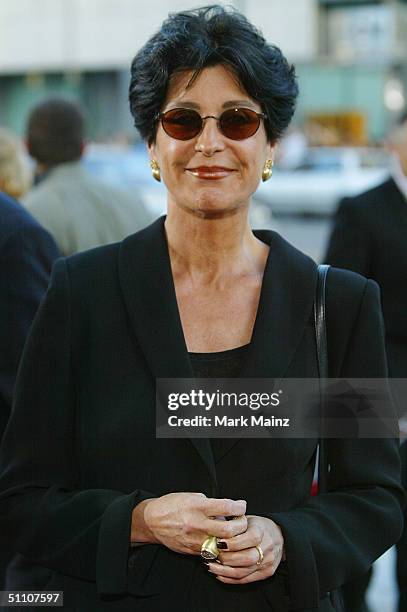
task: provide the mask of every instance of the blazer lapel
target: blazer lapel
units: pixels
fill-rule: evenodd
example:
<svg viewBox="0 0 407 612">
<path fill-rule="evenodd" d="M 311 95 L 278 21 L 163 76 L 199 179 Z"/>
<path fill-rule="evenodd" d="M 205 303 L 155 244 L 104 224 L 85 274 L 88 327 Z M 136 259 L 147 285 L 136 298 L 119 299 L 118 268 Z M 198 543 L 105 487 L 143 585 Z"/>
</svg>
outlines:
<svg viewBox="0 0 407 612">
<path fill-rule="evenodd" d="M 255 229 L 254 234 L 261 240 L 271 246 L 264 274 L 258 310 L 253 331 L 251 343 L 241 377 L 280 379 L 284 376 L 296 351 L 312 312 L 317 278 L 317 270 L 315 262 L 288 243 L 275 232 Z"/>
<path fill-rule="evenodd" d="M 127 238 L 121 243 L 119 255 L 119 278 L 124 299 L 131 325 L 154 378 L 194 378 L 180 319 L 164 227 L 165 217 L 161 217 L 145 229 Z M 216 489 L 216 469 L 209 439 L 201 438 L 191 438 L 190 441 L 200 455 L 206 466 Z"/>
<path fill-rule="evenodd" d="M 313 311 L 313 304 L 316 287 L 317 271 L 315 262 L 288 243 L 274 231 L 255 230 L 254 234 L 261 240 L 271 246 L 264 274 L 258 309 L 253 331 L 251 342 L 241 374 L 241 378 L 268 378 L 278 380 L 284 377 L 294 356 Z M 225 438 L 222 447 L 222 453 L 217 455 L 217 463 L 238 442 L 240 438 Z"/>
</svg>

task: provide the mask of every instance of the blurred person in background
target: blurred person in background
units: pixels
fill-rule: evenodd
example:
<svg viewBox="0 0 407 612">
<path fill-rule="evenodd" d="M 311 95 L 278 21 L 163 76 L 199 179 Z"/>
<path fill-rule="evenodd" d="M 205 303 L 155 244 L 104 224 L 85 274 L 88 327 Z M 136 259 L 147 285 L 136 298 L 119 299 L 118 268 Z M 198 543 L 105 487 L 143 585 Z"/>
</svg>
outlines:
<svg viewBox="0 0 407 612">
<path fill-rule="evenodd" d="M 26 194 L 32 183 L 32 174 L 21 143 L 17 137 L 9 130 L 0 126 L 0 191 L 5 193 L 14 198 L 19 199 Z"/>
<path fill-rule="evenodd" d="M 334 266 L 355 271 L 376 281 L 380 285 L 386 334 L 386 347 L 388 362 L 389 376 L 396 379 L 407 379 L 407 111 L 402 114 L 387 140 L 387 146 L 392 154 L 391 175 L 385 182 L 357 196 L 344 198 L 339 205 L 324 260 Z M 349 612 L 358 612 L 366 609 L 365 594 L 370 578 L 370 573 L 343 587 L 344 597 Z M 407 612 L 407 529 L 397 546 L 398 555 L 397 574 L 400 593 L 399 612 Z M 404 423 L 407 410 L 406 385 L 393 384 L 393 389 L 400 416 Z M 405 441 L 402 460 L 406 461 Z"/>
<path fill-rule="evenodd" d="M 131 194 L 109 185 L 95 177 L 86 170 L 81 160 L 84 150 L 84 117 L 78 106 L 72 102 L 61 99 L 50 99 L 41 103 L 32 110 L 28 120 L 26 138 L 29 153 L 36 163 L 36 186 L 22 199 L 23 203 L 30 212 L 54 237 L 62 254 L 66 256 L 98 246 L 119 241 L 147 225 L 152 219 L 151 215 L 147 212 L 140 193 L 135 192 Z"/>
<path fill-rule="evenodd" d="M 4 193 L 0 193 L 0 368 L 0 443 L 11 411 L 17 372 L 26 338 L 40 302 L 46 291 L 53 261 L 58 257 L 58 250 L 53 239 L 19 203 Z M 5 569 L 12 544 L 6 542 L 7 531 L 0 530 L 0 591 L 2 587 Z M 19 169 L 15 178 L 8 165 L 4 166 L 2 157 L 0 164 L 0 184 L 4 177 L 2 173 L 3 167 L 7 168 L 5 184 L 12 186 L 11 192 L 17 193 L 23 185 Z"/>
<path fill-rule="evenodd" d="M 291 609 L 333 612 L 331 591 L 362 571 L 400 536 L 403 500 L 396 439 L 327 439 L 330 469 L 326 494 L 310 496 L 318 439 L 156 438 L 156 378 L 232 377 L 287 378 L 319 377 L 313 312 L 318 275 L 316 264 L 272 231 L 252 231 L 247 219 L 252 196 L 261 181 L 270 179 L 275 146 L 293 116 L 298 89 L 294 67 L 238 12 L 217 5 L 171 15 L 133 59 L 129 99 L 135 123 L 148 147 L 153 176 L 166 184 L 168 214 L 122 242 L 60 260 L 54 267 L 51 284 L 30 336 L 20 373 L 14 410 L 2 449 L 0 512 L 5 528 L 16 533 L 15 555 L 7 586 L 63 590 L 66 608 L 84 611 L 285 612 Z M 386 364 L 377 284 L 349 271 L 330 269 L 327 281 L 327 322 L 332 377 L 382 377 Z M 208 534 L 215 540 L 216 555 L 206 548 Z"/>
</svg>

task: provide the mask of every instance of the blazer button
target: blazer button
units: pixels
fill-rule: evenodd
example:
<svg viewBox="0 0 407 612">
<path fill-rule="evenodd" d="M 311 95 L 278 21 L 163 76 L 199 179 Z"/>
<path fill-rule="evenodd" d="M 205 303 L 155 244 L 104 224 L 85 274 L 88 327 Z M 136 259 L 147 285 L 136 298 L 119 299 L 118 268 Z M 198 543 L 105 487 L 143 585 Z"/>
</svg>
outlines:
<svg viewBox="0 0 407 612">
<path fill-rule="evenodd" d="M 131 556 L 128 561 L 128 568 L 130 569 L 134 568 L 135 564 L 135 560 L 133 556 Z"/>
</svg>

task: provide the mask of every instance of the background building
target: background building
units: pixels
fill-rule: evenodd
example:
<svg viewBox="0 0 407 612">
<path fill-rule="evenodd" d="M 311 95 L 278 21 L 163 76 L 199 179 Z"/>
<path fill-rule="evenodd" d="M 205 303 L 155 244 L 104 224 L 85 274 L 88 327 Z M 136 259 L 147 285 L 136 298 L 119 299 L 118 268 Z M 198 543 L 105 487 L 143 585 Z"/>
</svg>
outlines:
<svg viewBox="0 0 407 612">
<path fill-rule="evenodd" d="M 2 0 L 0 4 L 0 122 L 21 134 L 28 108 L 46 95 L 57 93 L 80 101 L 88 112 L 89 137 L 96 140 L 135 138 L 127 105 L 127 93 L 130 60 L 169 12 L 198 6 L 207 3 L 187 0 L 153 0 L 140 2 L 133 0 Z M 340 138 L 359 141 L 380 141 L 393 114 L 402 106 L 407 82 L 407 2 L 400 0 L 367 1 L 363 0 L 233 0 L 227 3 L 236 6 L 261 28 L 266 38 L 275 42 L 297 66 L 301 92 L 296 120 L 300 124 L 310 119 L 339 127 Z"/>
</svg>

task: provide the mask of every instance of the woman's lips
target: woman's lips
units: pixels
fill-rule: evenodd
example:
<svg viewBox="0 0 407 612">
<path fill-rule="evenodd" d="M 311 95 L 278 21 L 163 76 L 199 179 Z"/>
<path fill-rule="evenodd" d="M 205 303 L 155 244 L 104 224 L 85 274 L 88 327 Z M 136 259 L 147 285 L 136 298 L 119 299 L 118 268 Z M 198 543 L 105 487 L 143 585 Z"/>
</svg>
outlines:
<svg viewBox="0 0 407 612">
<path fill-rule="evenodd" d="M 228 176 L 236 170 L 224 167 L 212 166 L 209 167 L 205 166 L 203 167 L 189 168 L 185 169 L 194 176 L 201 179 L 212 180 L 216 180 L 224 178 Z"/>
</svg>

